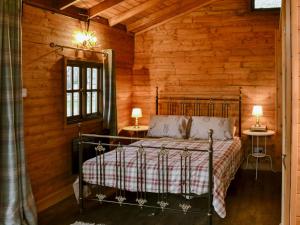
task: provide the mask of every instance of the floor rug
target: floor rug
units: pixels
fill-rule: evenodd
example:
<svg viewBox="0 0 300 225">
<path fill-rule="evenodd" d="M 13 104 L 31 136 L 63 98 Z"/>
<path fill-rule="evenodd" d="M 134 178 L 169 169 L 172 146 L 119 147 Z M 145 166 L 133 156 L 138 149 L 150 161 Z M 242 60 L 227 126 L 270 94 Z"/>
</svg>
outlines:
<svg viewBox="0 0 300 225">
<path fill-rule="evenodd" d="M 104 224 L 99 224 L 93 223 L 89 223 L 78 221 L 77 221 L 74 223 L 69 225 L 106 225 Z"/>
</svg>

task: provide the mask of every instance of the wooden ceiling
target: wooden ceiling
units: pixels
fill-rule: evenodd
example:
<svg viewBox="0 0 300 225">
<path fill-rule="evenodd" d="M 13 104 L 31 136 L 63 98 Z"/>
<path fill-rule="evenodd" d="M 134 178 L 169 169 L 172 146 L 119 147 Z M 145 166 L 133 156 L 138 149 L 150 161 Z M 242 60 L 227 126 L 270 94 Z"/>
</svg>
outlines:
<svg viewBox="0 0 300 225">
<path fill-rule="evenodd" d="M 81 15 L 84 13 L 88 19 L 98 19 L 105 18 L 109 26 L 115 26 L 122 23 L 127 29 L 127 31 L 135 33 L 140 33 L 150 29 L 169 20 L 187 13 L 218 0 L 53 0 L 52 6 L 63 13 L 68 11 L 72 8 L 80 9 Z M 50 1 L 44 0 L 48 5 Z"/>
</svg>

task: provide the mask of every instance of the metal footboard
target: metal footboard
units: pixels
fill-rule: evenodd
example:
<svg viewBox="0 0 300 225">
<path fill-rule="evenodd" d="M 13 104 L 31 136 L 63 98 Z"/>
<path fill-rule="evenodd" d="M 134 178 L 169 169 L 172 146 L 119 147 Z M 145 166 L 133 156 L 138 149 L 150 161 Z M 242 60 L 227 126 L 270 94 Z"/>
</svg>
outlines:
<svg viewBox="0 0 300 225">
<path fill-rule="evenodd" d="M 180 211 L 185 214 L 192 211 L 192 207 L 189 199 L 193 194 L 191 191 L 191 156 L 193 151 L 200 151 L 208 154 L 208 212 L 207 210 L 208 225 L 212 225 L 213 207 L 212 203 L 213 201 L 213 138 L 212 140 L 213 131 L 209 129 L 208 136 L 208 149 L 173 148 L 169 148 L 165 146 L 156 147 L 131 144 L 129 148 L 136 148 L 136 156 L 135 160 L 136 170 L 136 198 L 134 203 L 126 201 L 126 151 L 125 146 L 118 141 L 125 140 L 147 140 L 147 138 L 132 138 L 116 136 L 85 134 L 79 133 L 79 202 L 80 212 L 82 212 L 84 206 L 83 185 L 83 145 L 91 145 L 95 147 L 96 157 L 96 198 L 94 199 L 100 202 L 115 203 L 121 205 L 133 205 L 141 208 L 145 207 L 163 210 L 171 210 Z M 176 150 L 180 155 L 180 185 L 181 195 L 185 197 L 176 208 L 172 208 L 168 201 L 169 187 L 169 153 Z M 148 192 L 147 187 L 147 152 L 145 148 L 155 149 L 157 152 L 157 172 L 158 188 L 156 205 L 152 205 L 148 204 L 147 195 Z M 115 149 L 115 200 L 108 199 L 103 190 L 106 185 L 105 170 L 105 147 Z M 105 138 L 112 140 L 118 140 L 117 145 L 113 142 L 107 143 L 84 141 L 86 137 Z"/>
</svg>

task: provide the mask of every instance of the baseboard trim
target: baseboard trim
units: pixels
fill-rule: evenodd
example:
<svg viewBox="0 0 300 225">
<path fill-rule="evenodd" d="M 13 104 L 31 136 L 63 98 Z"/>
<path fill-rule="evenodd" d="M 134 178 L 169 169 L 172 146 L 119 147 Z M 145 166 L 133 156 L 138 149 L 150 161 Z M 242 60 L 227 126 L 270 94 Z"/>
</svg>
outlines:
<svg viewBox="0 0 300 225">
<path fill-rule="evenodd" d="M 48 208 L 65 199 L 73 194 L 74 194 L 73 191 L 72 185 L 69 185 L 65 187 L 56 192 L 55 192 L 40 200 L 36 202 L 37 206 L 37 211 L 40 212 Z"/>
</svg>

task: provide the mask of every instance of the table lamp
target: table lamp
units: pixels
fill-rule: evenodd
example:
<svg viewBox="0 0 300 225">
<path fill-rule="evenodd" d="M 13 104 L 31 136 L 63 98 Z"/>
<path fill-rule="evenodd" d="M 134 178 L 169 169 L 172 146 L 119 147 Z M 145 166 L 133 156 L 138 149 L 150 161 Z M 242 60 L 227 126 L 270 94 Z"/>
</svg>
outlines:
<svg viewBox="0 0 300 225">
<path fill-rule="evenodd" d="M 251 130 L 254 131 L 266 131 L 266 127 L 265 125 L 261 125 L 260 122 L 260 117 L 263 116 L 263 110 L 261 105 L 255 105 L 253 106 L 252 115 L 256 117 L 256 124 L 251 127 Z"/>
<path fill-rule="evenodd" d="M 135 126 L 136 128 L 140 127 L 138 125 L 138 118 L 141 118 L 142 116 L 142 112 L 141 108 L 134 108 L 132 109 L 132 113 L 131 117 L 134 118 L 135 118 Z"/>
</svg>

